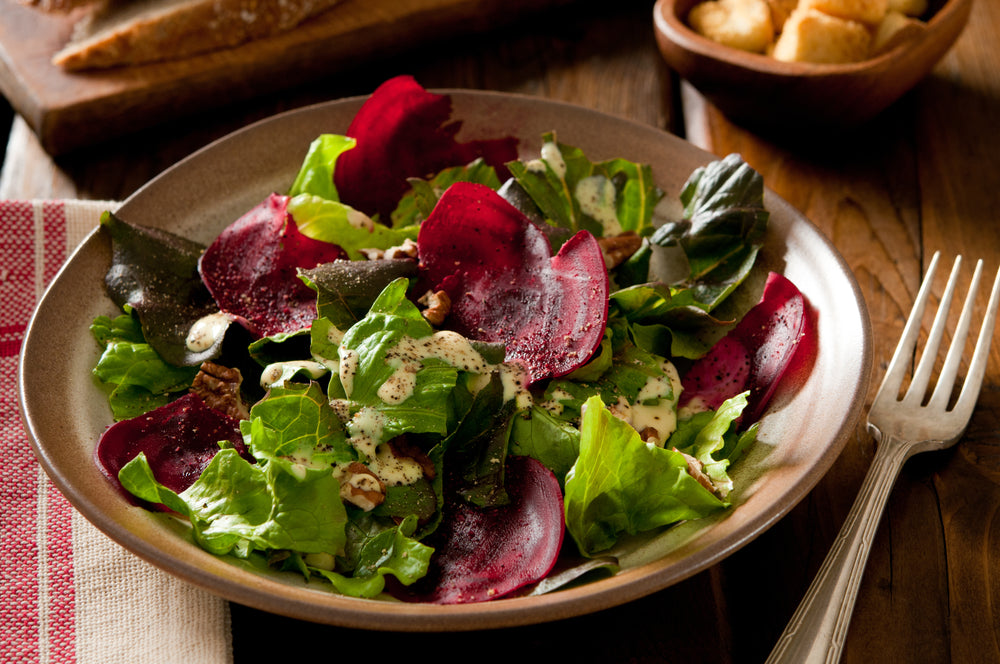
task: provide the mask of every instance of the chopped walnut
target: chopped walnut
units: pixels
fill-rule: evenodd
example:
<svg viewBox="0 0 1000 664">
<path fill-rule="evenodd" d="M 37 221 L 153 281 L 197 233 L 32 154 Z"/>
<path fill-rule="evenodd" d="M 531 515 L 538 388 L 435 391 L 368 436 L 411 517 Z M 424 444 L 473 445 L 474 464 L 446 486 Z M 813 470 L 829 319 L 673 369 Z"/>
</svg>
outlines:
<svg viewBox="0 0 1000 664">
<path fill-rule="evenodd" d="M 451 303 L 450 298 L 445 291 L 441 290 L 435 292 L 429 291 L 419 298 L 417 302 L 427 307 L 421 312 L 425 319 L 434 326 L 440 326 L 444 321 L 450 312 Z"/>
<path fill-rule="evenodd" d="M 375 248 L 362 248 L 358 250 L 367 260 L 380 260 L 384 258 L 384 250 Z"/>
<path fill-rule="evenodd" d="M 718 488 L 712 483 L 711 479 L 703 471 L 703 464 L 697 459 L 674 448 L 674 450 L 682 454 L 686 461 L 688 473 L 704 487 L 714 494 L 719 494 Z"/>
<path fill-rule="evenodd" d="M 238 420 L 249 419 L 249 411 L 240 394 L 242 376 L 239 369 L 225 367 L 211 362 L 204 362 L 201 366 L 191 385 L 190 391 L 201 397 L 209 407 L 223 412 Z"/>
<path fill-rule="evenodd" d="M 372 510 L 385 500 L 385 486 L 377 476 L 363 464 L 355 461 L 348 465 L 343 471 L 340 477 L 341 486 L 340 491 L 341 498 L 366 511 Z"/>
<path fill-rule="evenodd" d="M 618 235 L 597 238 L 607 268 L 611 269 L 618 266 L 634 254 L 642 245 L 643 239 L 633 231 L 627 231 Z"/>
<path fill-rule="evenodd" d="M 662 443 L 659 432 L 655 427 L 646 427 L 641 431 L 639 432 L 642 440 L 648 443 L 651 443 L 657 446 L 662 446 Z"/>
<path fill-rule="evenodd" d="M 416 242 L 408 238 L 401 245 L 387 249 L 384 253 L 384 258 L 389 260 L 398 259 L 414 259 L 418 257 L 418 246 Z"/>
</svg>

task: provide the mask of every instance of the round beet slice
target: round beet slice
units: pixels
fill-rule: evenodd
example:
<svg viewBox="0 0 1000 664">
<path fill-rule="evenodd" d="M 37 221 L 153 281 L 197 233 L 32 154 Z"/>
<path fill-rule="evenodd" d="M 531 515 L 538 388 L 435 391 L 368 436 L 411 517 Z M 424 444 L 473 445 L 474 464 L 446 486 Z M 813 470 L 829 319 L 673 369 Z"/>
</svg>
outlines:
<svg viewBox="0 0 1000 664">
<path fill-rule="evenodd" d="M 507 466 L 507 488 L 511 503 L 499 507 L 477 508 L 462 502 L 449 505 L 444 519 L 435 535 L 436 551 L 428 577 L 434 584 L 417 598 L 421 601 L 442 604 L 474 603 L 500 598 L 543 578 L 551 571 L 559 555 L 564 533 L 563 499 L 559 484 L 552 472 L 539 462 L 528 457 L 510 457 Z"/>
</svg>

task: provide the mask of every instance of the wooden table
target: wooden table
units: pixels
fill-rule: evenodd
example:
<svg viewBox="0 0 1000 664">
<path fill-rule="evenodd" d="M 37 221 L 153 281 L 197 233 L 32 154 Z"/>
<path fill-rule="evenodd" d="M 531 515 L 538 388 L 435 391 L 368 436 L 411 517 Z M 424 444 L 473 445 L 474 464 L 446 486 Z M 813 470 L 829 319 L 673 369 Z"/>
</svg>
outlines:
<svg viewBox="0 0 1000 664">
<path fill-rule="evenodd" d="M 763 175 L 768 186 L 799 209 L 832 239 L 856 274 L 870 311 L 874 336 L 873 393 L 882 375 L 932 251 L 983 258 L 992 272 L 1000 262 L 1000 49 L 994 33 L 1000 25 L 1000 5 L 988 0 L 977 1 L 967 32 L 928 79 L 871 125 L 836 141 L 763 139 L 730 123 L 666 68 L 656 52 L 651 23 L 652 2 L 610 3 L 585 0 L 496 31 L 375 61 L 304 87 L 145 131 L 131 138 L 80 150 L 54 160 L 43 152 L 25 123 L 15 118 L 0 182 L 0 197 L 122 199 L 170 164 L 210 141 L 252 120 L 307 103 L 368 92 L 390 75 L 412 72 L 425 87 L 464 87 L 519 92 L 569 101 L 671 131 L 720 156 L 737 151 Z M 246 662 L 286 654 L 287 643 L 348 662 L 425 655 L 437 661 L 714 662 L 763 662 L 786 624 L 844 520 L 874 453 L 874 445 L 861 423 L 829 474 L 786 518 L 727 560 L 677 585 L 622 607 L 562 622 L 492 632 L 430 635 L 367 633 L 303 623 L 233 605 L 235 661 Z M 981 401 L 966 436 L 953 450 L 917 457 L 904 467 L 876 536 L 844 651 L 844 662 L 1000 662 L 1000 344 L 995 344 Z"/>
</svg>

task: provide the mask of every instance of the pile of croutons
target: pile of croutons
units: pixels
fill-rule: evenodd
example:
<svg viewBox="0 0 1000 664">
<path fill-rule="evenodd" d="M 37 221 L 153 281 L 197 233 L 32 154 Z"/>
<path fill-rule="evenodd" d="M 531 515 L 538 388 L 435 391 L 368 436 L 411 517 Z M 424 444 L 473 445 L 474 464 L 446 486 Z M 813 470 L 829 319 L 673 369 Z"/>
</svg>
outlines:
<svg viewBox="0 0 1000 664">
<path fill-rule="evenodd" d="M 885 52 L 904 40 L 909 39 L 927 29 L 921 17 L 928 11 L 928 0 L 704 0 L 693 7 L 688 16 L 689 25 L 697 32 L 717 42 L 742 50 L 769 55 L 780 61 L 822 63 L 846 63 L 862 61 Z"/>
</svg>

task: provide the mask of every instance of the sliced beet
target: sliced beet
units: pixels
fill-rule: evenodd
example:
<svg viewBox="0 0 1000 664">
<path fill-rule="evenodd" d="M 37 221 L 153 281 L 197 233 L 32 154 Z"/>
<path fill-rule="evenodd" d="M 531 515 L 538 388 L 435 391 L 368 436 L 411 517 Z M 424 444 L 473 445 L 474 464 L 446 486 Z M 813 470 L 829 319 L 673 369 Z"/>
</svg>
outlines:
<svg viewBox="0 0 1000 664">
<path fill-rule="evenodd" d="M 716 408 L 725 400 L 747 389 L 751 392 L 741 421 L 754 423 L 761 417 L 783 376 L 802 359 L 815 349 L 817 341 L 808 303 L 796 286 L 784 276 L 772 272 L 768 276 L 761 299 L 728 334 L 710 352 L 694 363 L 682 380 L 684 389 L 680 401 L 682 408 L 698 397 L 710 408 Z"/>
<path fill-rule="evenodd" d="M 498 171 L 501 181 L 510 176 L 504 164 L 517 158 L 517 138 L 509 137 L 460 143 L 455 138 L 461 126 L 461 121 L 451 121 L 452 104 L 450 96 L 428 93 L 410 76 L 399 76 L 383 82 L 363 105 L 348 128 L 347 135 L 357 140 L 357 146 L 338 157 L 334 178 L 337 191 L 341 201 L 370 215 L 377 214 L 385 222 L 409 187 L 407 177 L 425 178 L 448 167 L 465 165 L 481 157 Z"/>
<path fill-rule="evenodd" d="M 316 293 L 302 282 L 297 275 L 297 268 L 309 269 L 348 256 L 339 246 L 307 237 L 298 231 L 295 222 L 287 212 L 288 196 L 273 194 L 223 231 L 201 257 L 199 267 L 202 278 L 221 310 L 233 316 L 258 338 L 286 332 L 294 332 L 308 327 L 316 316 Z"/>
<path fill-rule="evenodd" d="M 251 458 L 243 442 L 238 420 L 210 407 L 197 395 L 189 393 L 173 402 L 135 418 L 119 422 L 108 428 L 102 436 L 95 450 L 95 458 L 101 471 L 119 487 L 118 474 L 122 467 L 142 452 L 146 455 L 154 476 L 160 483 L 178 493 L 189 487 L 199 476 L 220 448 L 219 441 L 229 441 L 247 460 Z"/>
<path fill-rule="evenodd" d="M 568 240 L 554 257 L 546 236 L 529 219 L 485 185 L 458 182 L 445 191 L 431 215 L 422 223 L 417 243 L 423 277 L 433 288 L 447 291 L 451 299 L 451 311 L 444 325 L 472 339 L 506 344 L 508 361 L 519 361 L 526 367 L 529 383 L 569 373 L 589 360 L 603 339 L 608 313 L 608 275 L 598 243 L 589 232 L 581 231 Z"/>
<path fill-rule="evenodd" d="M 442 604 L 474 603 L 500 598 L 543 578 L 551 571 L 559 555 L 564 533 L 563 501 L 560 486 L 553 473 L 537 461 L 528 457 L 509 457 L 507 465 L 507 488 L 511 502 L 501 507 L 477 508 L 460 501 L 450 505 L 435 535 L 436 551 L 428 577 L 434 585 L 418 597 L 420 601 Z"/>
<path fill-rule="evenodd" d="M 725 336 L 707 354 L 694 363 L 684 377 L 682 383 L 684 388 L 680 400 L 680 406 L 686 406 L 697 397 L 706 409 L 715 410 L 726 400 L 745 390 L 750 376 L 751 358 L 750 354 L 741 341 L 731 336 Z"/>
</svg>

